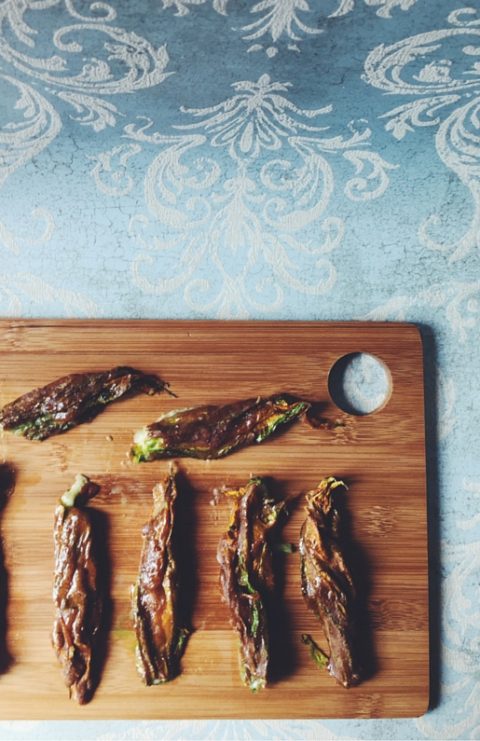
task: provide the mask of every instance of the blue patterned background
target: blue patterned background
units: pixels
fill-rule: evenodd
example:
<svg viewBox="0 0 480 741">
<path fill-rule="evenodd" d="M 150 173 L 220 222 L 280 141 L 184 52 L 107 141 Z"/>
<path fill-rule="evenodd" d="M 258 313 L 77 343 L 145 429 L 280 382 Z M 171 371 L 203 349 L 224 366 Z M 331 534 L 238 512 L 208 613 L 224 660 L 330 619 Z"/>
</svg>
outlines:
<svg viewBox="0 0 480 741">
<path fill-rule="evenodd" d="M 418 720 L 256 722 L 0 723 L 3 738 L 147 740 L 157 738 L 409 738 L 480 738 L 479 642 L 480 496 L 478 379 L 480 294 L 480 15 L 476 4 L 442 0 L 149 0 L 87 3 L 73 0 L 1 0 L 0 7 L 0 312 L 6 316 L 78 317 L 360 319 L 409 320 L 425 327 L 432 562 L 433 661 L 436 708 Z"/>
</svg>

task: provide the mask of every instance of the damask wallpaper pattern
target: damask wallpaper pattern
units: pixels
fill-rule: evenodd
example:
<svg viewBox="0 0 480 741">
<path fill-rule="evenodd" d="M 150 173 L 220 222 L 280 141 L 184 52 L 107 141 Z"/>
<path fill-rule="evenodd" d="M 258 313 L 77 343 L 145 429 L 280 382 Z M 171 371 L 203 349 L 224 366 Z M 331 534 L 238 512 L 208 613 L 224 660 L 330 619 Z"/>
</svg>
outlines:
<svg viewBox="0 0 480 741">
<path fill-rule="evenodd" d="M 336 0 L 147 0 L 88 3 L 77 0 L 0 0 L 0 309 L 3 315 L 42 316 L 341 319 L 403 319 L 423 325 L 426 339 L 430 443 L 433 601 L 435 674 L 439 679 L 437 707 L 420 720 L 352 721 L 55 724 L 51 723 L 0 723 L 3 738 L 93 738 L 107 740 L 170 738 L 478 738 L 480 734 L 479 630 L 480 494 L 478 385 L 480 293 L 480 9 L 471 0 Z"/>
</svg>

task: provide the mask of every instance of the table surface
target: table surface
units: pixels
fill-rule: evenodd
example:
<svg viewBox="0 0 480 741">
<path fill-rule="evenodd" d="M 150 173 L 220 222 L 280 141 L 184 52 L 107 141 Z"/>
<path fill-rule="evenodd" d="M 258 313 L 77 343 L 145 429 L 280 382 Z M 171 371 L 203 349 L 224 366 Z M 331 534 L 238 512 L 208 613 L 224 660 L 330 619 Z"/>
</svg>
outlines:
<svg viewBox="0 0 480 741">
<path fill-rule="evenodd" d="M 478 505 L 480 491 L 478 379 L 479 355 L 480 102 L 479 13 L 459 0 L 439 0 L 428 9 L 422 0 L 242 0 L 144 0 L 94 3 L 8 0 L 0 5 L 0 309 L 2 316 L 47 317 L 334 319 L 407 320 L 421 325 L 425 346 L 432 636 L 432 709 L 420 719 L 369 721 L 277 721 L 1 723 L 0 734 L 6 738 L 64 739 L 239 738 L 478 738 L 480 719 L 478 668 L 480 525 Z"/>
</svg>

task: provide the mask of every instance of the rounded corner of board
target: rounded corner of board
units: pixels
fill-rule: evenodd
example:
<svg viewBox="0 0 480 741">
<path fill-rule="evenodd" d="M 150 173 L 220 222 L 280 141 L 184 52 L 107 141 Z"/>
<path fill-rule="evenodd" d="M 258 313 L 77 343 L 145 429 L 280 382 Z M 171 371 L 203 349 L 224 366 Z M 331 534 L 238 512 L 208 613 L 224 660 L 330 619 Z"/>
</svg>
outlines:
<svg viewBox="0 0 480 741">
<path fill-rule="evenodd" d="M 409 332 L 413 339 L 417 340 L 423 346 L 423 340 L 424 334 L 427 328 L 419 324 L 411 322 L 412 323 L 406 323 L 402 326 Z"/>
<path fill-rule="evenodd" d="M 428 714 L 432 709 L 429 695 L 425 698 L 424 698 L 421 705 L 415 709 L 414 714 L 411 716 L 414 718 L 421 718 Z"/>
</svg>

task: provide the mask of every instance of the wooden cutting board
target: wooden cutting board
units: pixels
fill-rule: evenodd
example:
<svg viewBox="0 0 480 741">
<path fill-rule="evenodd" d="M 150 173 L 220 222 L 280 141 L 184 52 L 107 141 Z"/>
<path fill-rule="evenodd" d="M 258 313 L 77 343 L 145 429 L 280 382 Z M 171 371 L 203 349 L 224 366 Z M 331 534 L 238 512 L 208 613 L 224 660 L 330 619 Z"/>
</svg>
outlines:
<svg viewBox="0 0 480 741">
<path fill-rule="evenodd" d="M 422 349 L 418 330 L 412 325 L 373 323 L 300 323 L 16 320 L 0 322 L 0 405 L 65 374 L 131 365 L 166 378 L 179 398 L 140 396 L 112 404 L 91 423 L 39 443 L 2 433 L 0 456 L 16 470 L 16 487 L 0 516 L 4 556 L 8 577 L 7 644 L 14 663 L 0 677 L 0 718 L 30 718 L 276 718 L 417 716 L 426 710 L 429 696 L 427 551 Z M 292 497 L 315 486 L 322 477 L 332 474 L 348 482 L 347 505 L 351 518 L 353 564 L 364 608 L 363 650 L 373 674 L 359 686 L 346 691 L 315 666 L 300 638 L 305 631 L 325 645 L 317 620 L 306 608 L 300 595 L 299 553 L 283 556 L 277 565 L 284 592 L 272 630 L 273 678 L 269 688 L 255 695 L 242 686 L 238 675 L 237 640 L 219 596 L 216 545 L 228 522 L 228 509 L 222 501 L 213 505 L 212 490 L 224 484 L 244 484 L 251 474 L 272 477 L 278 492 Z M 135 579 L 141 545 L 141 528 L 150 516 L 152 485 L 167 472 L 168 461 L 137 465 L 126 460 L 133 432 L 166 410 L 205 403 L 222 403 L 284 390 L 323 403 L 322 415 L 330 422 L 317 430 L 300 420 L 278 437 L 216 461 L 180 460 L 180 468 L 189 482 L 189 494 L 184 499 L 185 553 L 191 560 L 195 629 L 182 661 L 182 675 L 167 685 L 145 688 L 136 674 L 129 590 Z M 55 503 L 79 471 L 103 486 L 92 506 L 105 513 L 105 541 L 111 564 L 112 623 L 102 680 L 91 704 L 81 708 L 68 699 L 50 643 L 52 616 L 52 528 Z M 392 380 L 391 398 L 381 410 L 366 416 L 347 416 L 329 400 L 327 374 L 338 358 L 356 351 L 372 353 L 388 366 Z M 296 543 L 303 515 L 300 503 L 283 531 L 283 540 Z"/>
</svg>

